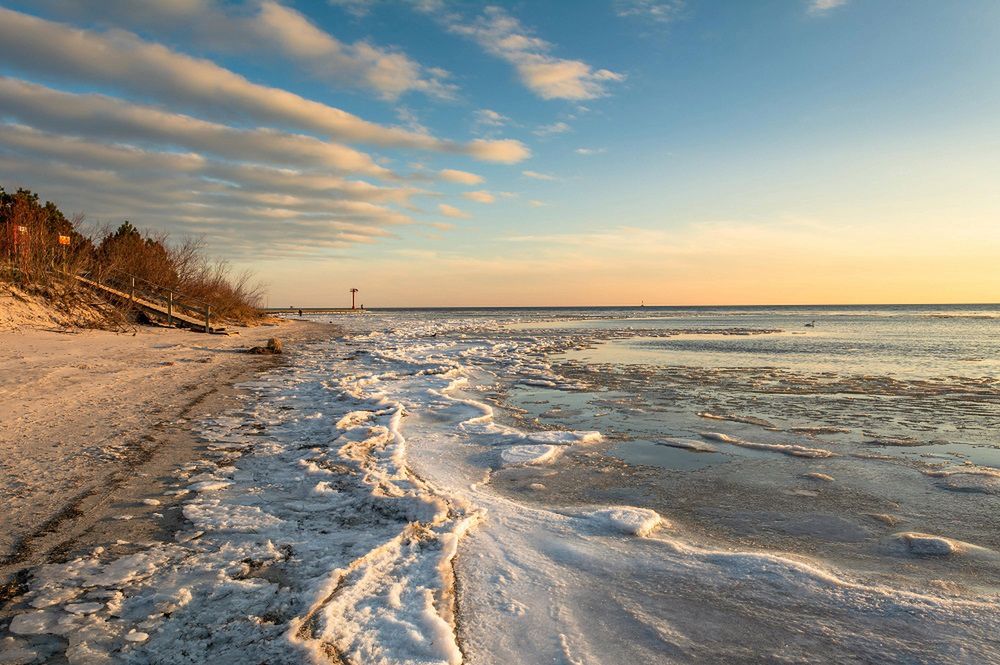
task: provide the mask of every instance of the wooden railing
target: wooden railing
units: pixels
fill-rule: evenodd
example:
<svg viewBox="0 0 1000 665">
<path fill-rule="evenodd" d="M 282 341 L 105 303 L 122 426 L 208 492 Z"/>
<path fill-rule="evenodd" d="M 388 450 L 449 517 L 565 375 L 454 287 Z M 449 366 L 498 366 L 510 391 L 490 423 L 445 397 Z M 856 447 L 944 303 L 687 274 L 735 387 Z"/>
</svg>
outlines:
<svg viewBox="0 0 1000 665">
<path fill-rule="evenodd" d="M 144 279 L 123 271 L 97 271 L 70 275 L 78 280 L 96 287 L 121 299 L 126 299 L 134 305 L 146 310 L 151 310 L 165 317 L 168 325 L 182 324 L 204 328 L 205 332 L 212 332 L 211 322 L 212 312 L 210 303 L 186 295 L 174 289 L 158 285 Z"/>
</svg>

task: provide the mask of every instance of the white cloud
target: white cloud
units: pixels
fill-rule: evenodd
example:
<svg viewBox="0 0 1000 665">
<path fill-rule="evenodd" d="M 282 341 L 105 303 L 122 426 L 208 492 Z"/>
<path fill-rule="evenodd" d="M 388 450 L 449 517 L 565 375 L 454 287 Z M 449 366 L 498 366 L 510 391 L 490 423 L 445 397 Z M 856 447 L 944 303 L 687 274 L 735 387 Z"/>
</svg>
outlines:
<svg viewBox="0 0 1000 665">
<path fill-rule="evenodd" d="M 461 184 L 474 185 L 484 182 L 484 178 L 476 174 L 454 169 L 444 169 L 439 172 L 439 176 L 444 180 Z"/>
<path fill-rule="evenodd" d="M 507 164 L 513 164 L 523 161 L 531 156 L 531 152 L 522 142 L 511 139 L 503 139 L 491 140 L 477 139 L 465 144 L 448 143 L 442 148 L 444 151 L 468 155 L 479 160 Z"/>
<path fill-rule="evenodd" d="M 393 177 L 390 170 L 376 164 L 369 155 L 343 145 L 322 141 L 313 137 L 267 129 L 238 129 L 184 115 L 171 113 L 152 107 L 138 105 L 101 95 L 66 93 L 16 79 L 0 77 L 0 105 L 5 113 L 47 130 L 115 140 L 140 141 L 171 144 L 240 161 L 272 162 L 298 166 L 325 166 L 339 171 L 386 177 Z"/>
<path fill-rule="evenodd" d="M 521 172 L 523 176 L 533 179 L 547 181 L 554 181 L 558 179 L 555 176 L 548 174 L 534 171 L 530 170 L 525 170 Z"/>
<path fill-rule="evenodd" d="M 0 56 L 7 65 L 47 76 L 54 76 L 78 84 L 82 82 L 111 86 L 127 93 L 153 97 L 165 103 L 228 118 L 241 116 L 262 123 L 276 123 L 294 126 L 341 140 L 469 155 L 481 160 L 511 163 L 525 159 L 530 153 L 524 145 L 515 140 L 493 141 L 479 140 L 466 144 L 443 140 L 426 134 L 370 122 L 340 109 L 307 99 L 286 90 L 255 84 L 243 77 L 208 60 L 195 58 L 173 51 L 162 45 L 144 41 L 130 33 L 115 31 L 103 34 L 78 29 L 0 8 Z"/>
<path fill-rule="evenodd" d="M 808 11 L 812 14 L 824 14 L 832 10 L 847 4 L 847 0 L 809 0 Z"/>
<path fill-rule="evenodd" d="M 484 204 L 491 204 L 496 201 L 496 197 L 490 192 L 480 190 L 476 191 L 466 192 L 462 195 L 467 199 Z"/>
<path fill-rule="evenodd" d="M 344 10 L 358 18 L 366 16 L 370 12 L 372 7 L 377 0 L 328 0 L 329 3 L 343 8 Z"/>
<path fill-rule="evenodd" d="M 529 200 L 529 205 L 536 208 L 541 207 L 545 207 L 546 203 L 540 200 L 538 200 L 532 199 L 534 200 Z"/>
<path fill-rule="evenodd" d="M 249 31 L 264 40 L 268 40 L 280 51 L 310 65 L 314 71 L 334 80 L 346 80 L 371 89 L 390 100 L 398 98 L 403 93 L 414 90 L 445 98 L 453 97 L 455 86 L 446 82 L 447 72 L 437 69 L 432 73 L 401 52 L 387 50 L 363 41 L 348 46 L 317 27 L 300 12 L 272 1 L 261 2 L 260 14 L 252 20 Z"/>
<path fill-rule="evenodd" d="M 443 203 L 438 206 L 440 213 L 447 217 L 454 218 L 466 219 L 472 216 L 456 207 Z"/>
<path fill-rule="evenodd" d="M 230 4 L 214 0 L 192 0 L 144 2 L 129 0 L 35 0 L 30 5 L 33 9 L 44 8 L 70 19 L 136 28 L 162 36 L 188 41 L 203 49 L 215 52 L 258 52 L 265 50 L 305 66 L 306 70 L 317 77 L 354 87 L 367 89 L 386 99 L 393 100 L 406 93 L 414 91 L 441 98 L 454 97 L 455 86 L 448 82 L 449 74 L 437 68 L 424 67 L 398 50 L 380 47 L 365 41 L 344 43 L 320 28 L 299 11 L 273 0 L 252 1 L 239 4 Z"/>
<path fill-rule="evenodd" d="M 634 17 L 646 21 L 652 21 L 660 23 L 669 23 L 676 19 L 683 10 L 685 5 L 684 0 L 615 0 L 614 7 L 618 17 Z"/>
<path fill-rule="evenodd" d="M 285 196 L 322 198 L 329 201 L 331 196 L 344 200 L 372 201 L 408 204 L 413 196 L 425 192 L 411 187 L 382 187 L 360 180 L 353 180 L 327 174 L 295 169 L 212 160 L 196 152 L 167 152 L 151 150 L 127 144 L 89 141 L 80 137 L 44 132 L 20 124 L 0 123 L 0 147 L 21 154 L 97 169 L 151 173 L 160 172 L 173 173 L 181 176 L 196 175 L 247 190 L 261 192 L 276 191 Z"/>
<path fill-rule="evenodd" d="M 499 127 L 503 126 L 511 120 L 500 113 L 490 109 L 481 109 L 475 112 L 475 123 L 482 126 Z"/>
<path fill-rule="evenodd" d="M 386 227 L 412 223 L 408 216 L 385 206 L 324 196 L 299 196 L 276 189 L 255 189 L 201 177 L 194 173 L 169 169 L 154 171 L 151 163 L 163 154 L 134 152 L 120 168 L 80 166 L 88 158 L 77 148 L 53 159 L 10 151 L 0 139 L 0 179 L 12 186 L 26 186 L 39 191 L 65 209 L 85 211 L 89 217 L 107 221 L 129 218 L 139 226 L 183 234 L 207 235 L 214 249 L 228 257 L 316 254 L 320 250 L 346 247 L 359 242 L 369 243 L 393 234 Z M 211 172 L 212 164 L 206 164 L 205 174 Z"/>
<path fill-rule="evenodd" d="M 474 40 L 489 53 L 512 64 L 524 85 L 543 99 L 582 100 L 605 96 L 609 84 L 625 80 L 624 75 L 605 69 L 596 69 L 581 60 L 564 59 L 552 55 L 553 44 L 531 34 L 518 20 L 499 7 L 489 6 L 471 22 L 460 15 L 446 10 L 444 3 L 421 3 L 418 8 L 436 15 L 450 31 Z"/>
<path fill-rule="evenodd" d="M 606 152 L 606 148 L 593 148 L 582 147 L 575 149 L 575 153 L 580 155 L 587 156 L 602 154 Z"/>
<path fill-rule="evenodd" d="M 560 121 L 554 123 L 537 127 L 533 132 L 535 135 L 543 137 L 565 133 L 570 131 L 571 127 L 567 123 Z"/>
</svg>

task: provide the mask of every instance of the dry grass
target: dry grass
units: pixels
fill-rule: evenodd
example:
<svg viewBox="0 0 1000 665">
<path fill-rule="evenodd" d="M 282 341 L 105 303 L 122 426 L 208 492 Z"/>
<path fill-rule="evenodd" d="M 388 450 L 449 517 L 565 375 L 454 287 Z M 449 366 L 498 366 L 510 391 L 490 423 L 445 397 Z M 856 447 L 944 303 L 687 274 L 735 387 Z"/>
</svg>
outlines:
<svg viewBox="0 0 1000 665">
<path fill-rule="evenodd" d="M 227 262 L 209 259 L 200 241 L 189 239 L 174 244 L 166 234 L 143 233 L 127 221 L 115 229 L 104 228 L 88 235 L 83 226 L 82 214 L 68 220 L 52 202 L 41 203 L 37 195 L 25 190 L 9 193 L 0 188 L 0 280 L 48 298 L 56 308 L 74 297 L 83 298 L 65 285 L 64 273 L 88 273 L 103 280 L 121 283 L 134 279 L 145 286 L 168 289 L 186 299 L 210 305 L 214 318 L 224 321 L 249 324 L 259 321 L 263 288 L 252 281 L 250 273 L 233 274 Z M 69 237 L 69 245 L 60 244 L 60 236 Z"/>
</svg>

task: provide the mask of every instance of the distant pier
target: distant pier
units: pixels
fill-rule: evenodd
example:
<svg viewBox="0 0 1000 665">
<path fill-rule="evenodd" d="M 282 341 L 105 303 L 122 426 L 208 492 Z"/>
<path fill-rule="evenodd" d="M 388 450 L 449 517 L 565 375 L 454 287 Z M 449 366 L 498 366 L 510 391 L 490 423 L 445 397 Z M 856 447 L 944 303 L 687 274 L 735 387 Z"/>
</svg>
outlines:
<svg viewBox="0 0 1000 665">
<path fill-rule="evenodd" d="M 283 307 L 279 308 L 267 307 L 260 310 L 268 314 L 298 314 L 301 312 L 302 315 L 311 314 L 360 314 L 366 311 L 362 308 L 347 308 L 325 307 L 304 307 L 300 308 L 292 307 Z"/>
</svg>

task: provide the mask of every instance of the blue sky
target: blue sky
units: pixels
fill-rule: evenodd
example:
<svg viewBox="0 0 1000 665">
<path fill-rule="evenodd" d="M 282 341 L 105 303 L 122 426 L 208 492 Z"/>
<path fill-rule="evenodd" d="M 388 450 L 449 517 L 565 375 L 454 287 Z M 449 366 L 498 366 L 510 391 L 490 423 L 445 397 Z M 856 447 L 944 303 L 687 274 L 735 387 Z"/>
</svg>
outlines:
<svg viewBox="0 0 1000 665">
<path fill-rule="evenodd" d="M 0 184 L 32 188 L 68 209 L 111 224 L 127 217 L 143 227 L 204 236 L 212 250 L 259 274 L 277 303 L 326 304 L 357 285 L 372 305 L 542 304 L 1000 301 L 1000 191 L 995 182 L 1000 171 L 1000 4 L 992 2 L 602 0 L 495 3 L 376 0 L 333 0 L 329 2 L 182 0 L 141 3 L 124 0 L 0 0 Z"/>
</svg>

